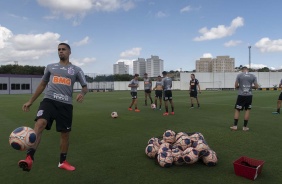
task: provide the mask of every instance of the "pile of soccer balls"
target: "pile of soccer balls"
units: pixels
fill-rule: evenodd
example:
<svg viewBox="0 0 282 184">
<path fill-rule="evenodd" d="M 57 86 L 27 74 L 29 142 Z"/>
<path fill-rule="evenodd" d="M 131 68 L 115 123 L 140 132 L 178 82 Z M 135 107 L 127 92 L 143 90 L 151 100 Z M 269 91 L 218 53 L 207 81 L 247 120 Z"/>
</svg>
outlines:
<svg viewBox="0 0 282 184">
<path fill-rule="evenodd" d="M 173 165 L 179 165 L 192 164 L 200 160 L 208 166 L 214 166 L 218 163 L 218 158 L 215 152 L 208 145 L 205 140 L 203 135 L 199 132 L 193 133 L 179 132 L 176 134 L 173 130 L 168 130 L 164 132 L 162 139 L 160 138 L 153 137 L 149 139 L 148 144 L 145 150 L 146 155 L 150 158 L 156 159 L 161 167 L 170 167 Z"/>
</svg>

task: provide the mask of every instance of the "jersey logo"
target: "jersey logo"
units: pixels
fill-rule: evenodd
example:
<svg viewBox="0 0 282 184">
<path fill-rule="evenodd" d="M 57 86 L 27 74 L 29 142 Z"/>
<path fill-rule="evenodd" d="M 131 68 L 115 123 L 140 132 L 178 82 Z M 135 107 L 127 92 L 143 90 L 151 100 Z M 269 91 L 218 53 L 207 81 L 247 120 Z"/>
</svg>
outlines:
<svg viewBox="0 0 282 184">
<path fill-rule="evenodd" d="M 58 76 L 54 76 L 52 80 L 53 83 L 56 84 L 60 84 L 64 85 L 71 86 L 71 79 L 63 77 Z"/>
<path fill-rule="evenodd" d="M 71 67 L 69 67 L 68 70 L 68 74 L 73 75 L 75 74 L 73 73 L 75 73 L 73 68 Z"/>
</svg>

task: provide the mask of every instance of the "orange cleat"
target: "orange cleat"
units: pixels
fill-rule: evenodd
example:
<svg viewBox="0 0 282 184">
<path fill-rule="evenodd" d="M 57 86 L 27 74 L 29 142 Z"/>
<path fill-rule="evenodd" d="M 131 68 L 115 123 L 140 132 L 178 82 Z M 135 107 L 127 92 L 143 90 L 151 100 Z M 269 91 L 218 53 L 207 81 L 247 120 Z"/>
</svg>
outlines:
<svg viewBox="0 0 282 184">
<path fill-rule="evenodd" d="M 75 169 L 75 167 L 71 165 L 66 161 L 62 162 L 64 163 L 59 163 L 58 166 L 59 168 L 64 169 L 70 171 L 74 171 Z"/>
<path fill-rule="evenodd" d="M 29 172 L 31 170 L 33 162 L 32 158 L 28 155 L 25 160 L 20 160 L 18 163 L 19 167 L 23 169 L 23 171 L 25 171 Z"/>
</svg>

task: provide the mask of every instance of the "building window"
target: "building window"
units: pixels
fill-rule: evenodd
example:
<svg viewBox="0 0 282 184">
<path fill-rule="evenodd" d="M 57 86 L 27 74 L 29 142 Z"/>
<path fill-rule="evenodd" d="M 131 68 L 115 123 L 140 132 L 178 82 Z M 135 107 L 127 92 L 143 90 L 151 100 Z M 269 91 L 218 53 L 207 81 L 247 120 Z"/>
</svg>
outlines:
<svg viewBox="0 0 282 184">
<path fill-rule="evenodd" d="M 11 90 L 20 90 L 20 84 L 11 84 Z"/>
<path fill-rule="evenodd" d="M 21 84 L 21 90 L 30 90 L 30 84 Z"/>
<path fill-rule="evenodd" d="M 7 90 L 7 83 L 0 83 L 0 90 Z"/>
</svg>

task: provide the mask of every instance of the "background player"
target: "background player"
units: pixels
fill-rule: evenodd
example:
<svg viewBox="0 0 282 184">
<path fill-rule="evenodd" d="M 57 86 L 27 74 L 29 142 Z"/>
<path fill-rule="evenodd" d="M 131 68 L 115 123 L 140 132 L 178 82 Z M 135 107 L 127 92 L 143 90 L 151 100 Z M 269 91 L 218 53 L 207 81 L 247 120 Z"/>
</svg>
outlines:
<svg viewBox="0 0 282 184">
<path fill-rule="evenodd" d="M 158 76 L 155 87 L 152 89 L 155 90 L 155 104 L 157 108 L 157 102 L 159 98 L 159 110 L 161 110 L 162 102 L 162 93 L 163 91 L 162 80 L 161 76 Z"/>
<path fill-rule="evenodd" d="M 166 116 L 169 115 L 168 110 L 168 101 L 170 102 L 171 108 L 171 113 L 169 114 L 174 115 L 174 104 L 172 98 L 172 80 L 171 78 L 167 76 L 167 72 L 165 71 L 162 72 L 163 76 L 162 83 L 164 95 L 163 98 L 164 99 L 166 112 L 162 115 Z"/>
<path fill-rule="evenodd" d="M 139 86 L 139 82 L 138 80 L 139 74 L 135 74 L 133 79 L 130 82 L 128 86 L 129 87 L 131 87 L 131 93 L 130 93 L 132 97 L 132 101 L 128 109 L 130 111 L 132 111 L 132 107 L 134 104 L 135 108 L 135 112 L 140 112 L 140 111 L 137 106 L 137 89 Z"/>
<path fill-rule="evenodd" d="M 151 104 L 153 103 L 152 96 L 151 98 L 152 83 L 151 79 L 148 78 L 148 74 L 146 72 L 144 75 L 144 84 L 145 100 L 145 106 L 147 106 L 147 98 L 148 96 L 151 102 Z"/>
<path fill-rule="evenodd" d="M 73 86 L 76 81 L 79 81 L 82 87 L 82 91 L 76 97 L 76 102 L 82 102 L 88 90 L 87 85 L 83 71 L 78 67 L 69 62 L 69 57 L 71 53 L 71 49 L 69 45 L 65 43 L 60 43 L 58 46 L 58 53 L 60 60 L 59 62 L 47 65 L 40 83 L 35 92 L 32 96 L 29 101 L 22 106 L 23 111 L 29 111 L 30 107 L 34 102 L 46 88 L 45 94 L 43 100 L 40 104 L 35 121 L 34 130 L 38 136 L 34 147 L 27 150 L 27 155 L 25 160 L 20 160 L 18 164 L 24 171 L 30 171 L 34 160 L 34 155 L 37 149 L 41 139 L 42 133 L 44 129 L 50 130 L 52 126 L 53 121 L 56 120 L 56 130 L 61 133 L 60 142 L 60 161 L 58 166 L 59 168 L 71 171 L 75 170 L 75 167 L 69 164 L 66 160 L 66 158 L 69 146 L 69 138 L 72 125 L 72 117 L 73 111 L 72 100 Z"/>
<path fill-rule="evenodd" d="M 199 91 L 200 94 L 201 92 L 199 82 L 195 77 L 195 75 L 193 74 L 191 74 L 190 86 L 189 91 L 190 89 L 190 96 L 191 104 L 191 108 L 194 108 L 193 99 L 194 98 L 196 99 L 198 107 L 199 108 L 200 106 L 197 94 L 199 93 L 197 92 Z M 198 91 L 196 90 L 198 89 Z"/>
<path fill-rule="evenodd" d="M 245 110 L 244 121 L 243 131 L 248 131 L 249 129 L 247 126 L 250 114 L 250 112 L 252 105 L 252 88 L 257 89 L 258 87 L 257 79 L 255 75 L 249 73 L 247 67 L 243 67 L 242 69 L 242 73 L 238 74 L 235 82 L 235 86 L 236 90 L 238 87 L 238 95 L 237 100 L 235 105 L 234 122 L 234 126 L 230 127 L 233 130 L 237 130 L 237 126 L 240 113 L 240 111 Z"/>
<path fill-rule="evenodd" d="M 280 114 L 281 103 L 282 99 L 282 90 L 278 98 L 277 103 L 277 110 L 274 112 L 271 113 L 275 114 Z M 282 87 L 282 78 L 279 85 L 279 89 L 280 88 Z"/>
</svg>

